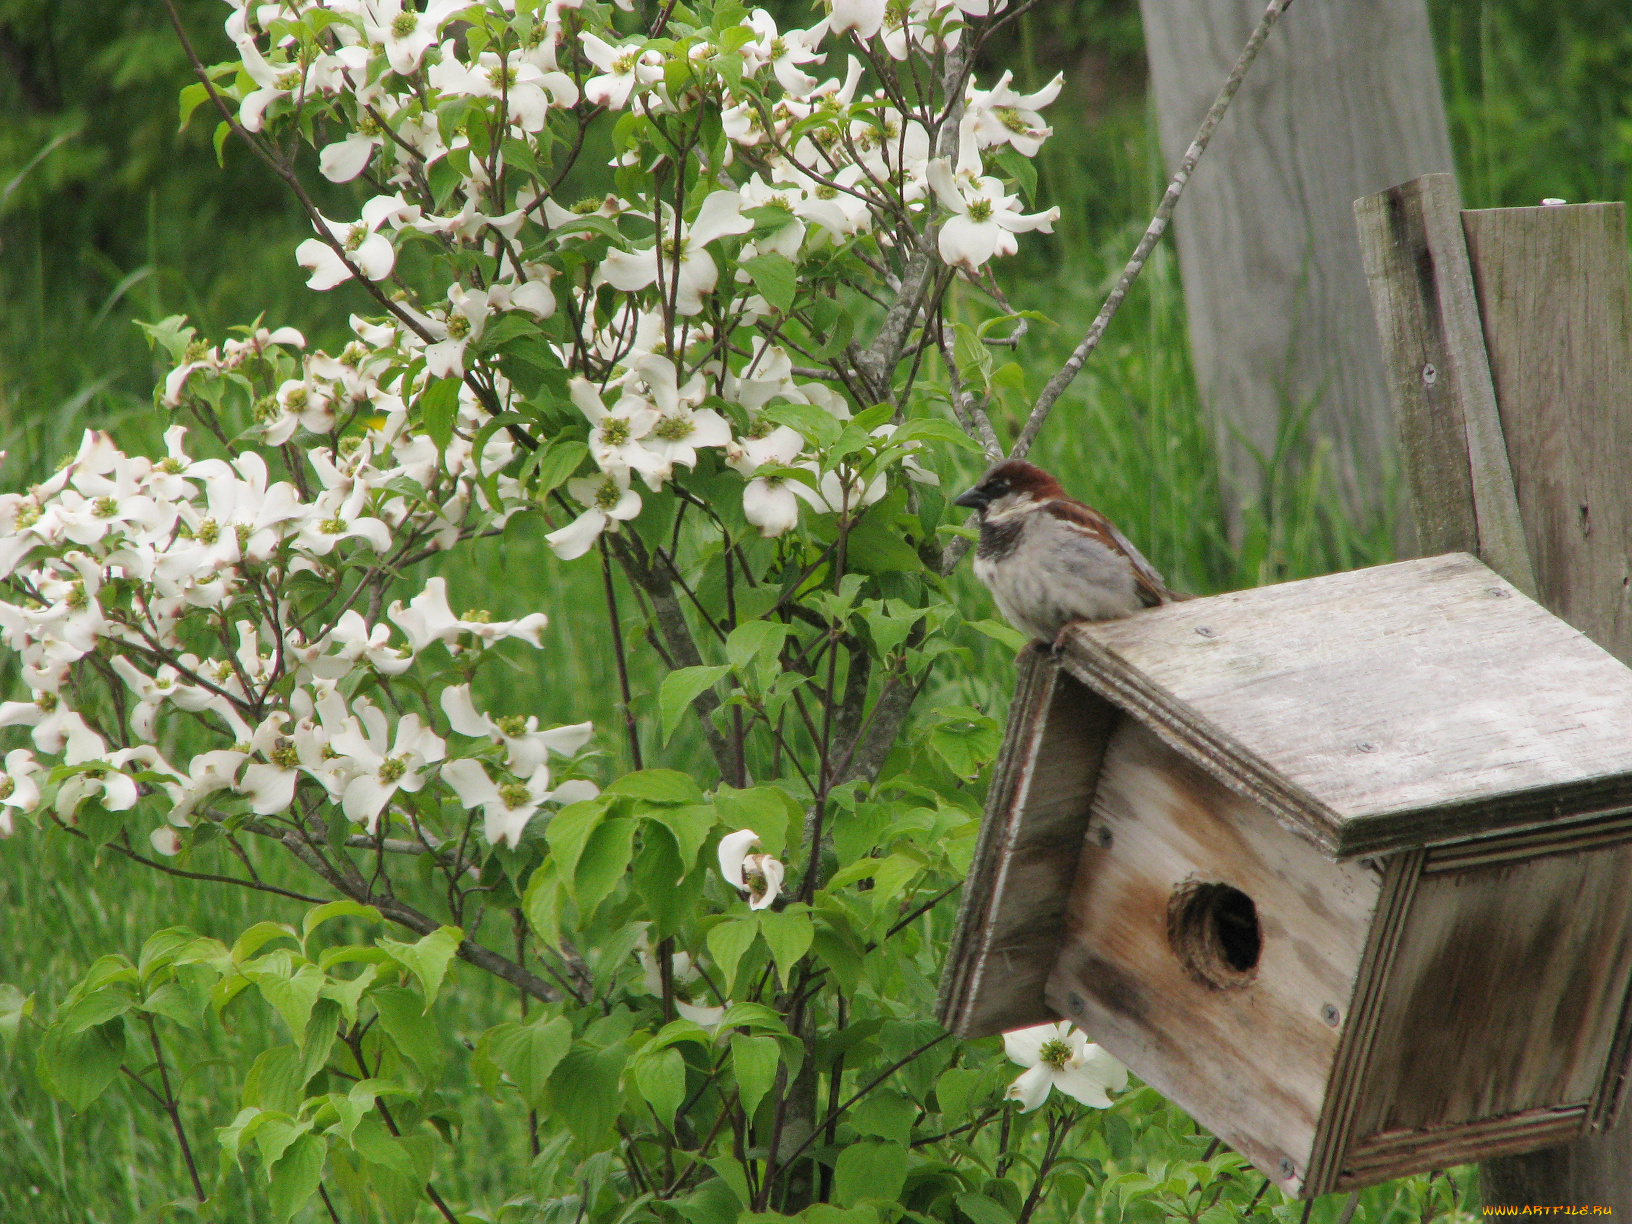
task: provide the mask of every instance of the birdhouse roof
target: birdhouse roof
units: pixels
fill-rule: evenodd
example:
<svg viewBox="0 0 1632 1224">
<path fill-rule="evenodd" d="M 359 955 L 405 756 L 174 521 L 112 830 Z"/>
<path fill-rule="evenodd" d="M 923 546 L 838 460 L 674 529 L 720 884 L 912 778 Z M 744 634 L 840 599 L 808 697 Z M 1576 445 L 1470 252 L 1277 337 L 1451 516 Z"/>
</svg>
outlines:
<svg viewBox="0 0 1632 1224">
<path fill-rule="evenodd" d="M 1172 746 L 1339 859 L 1632 810 L 1632 671 L 1472 557 L 1458 553 L 1177 603 L 1121 620 L 1074 625 L 1065 633 L 1063 663 L 1076 677 L 1146 724 Z"/>
</svg>

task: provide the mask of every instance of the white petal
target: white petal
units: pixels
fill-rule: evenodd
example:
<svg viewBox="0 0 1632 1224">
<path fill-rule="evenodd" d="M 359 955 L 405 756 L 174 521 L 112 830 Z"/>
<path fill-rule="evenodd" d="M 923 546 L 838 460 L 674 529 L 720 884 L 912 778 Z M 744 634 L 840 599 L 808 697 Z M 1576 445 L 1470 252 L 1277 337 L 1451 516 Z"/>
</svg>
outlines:
<svg viewBox="0 0 1632 1224">
<path fill-rule="evenodd" d="M 657 275 L 657 253 L 655 247 L 630 253 L 614 249 L 608 251 L 600 266 L 599 278 L 620 291 L 629 292 L 639 290 L 653 283 Z"/>
<path fill-rule="evenodd" d="M 572 560 L 587 553 L 608 523 L 607 515 L 598 509 L 590 509 L 566 526 L 546 535 L 545 539 L 557 556 L 564 560 Z"/>
<path fill-rule="evenodd" d="M 475 709 L 471 698 L 469 684 L 445 687 L 439 700 L 453 730 L 463 735 L 474 737 L 487 737 L 496 729 L 490 720 Z"/>
<path fill-rule="evenodd" d="M 1054 1083 L 1060 1090 L 1083 1104 L 1098 1108 L 1105 1108 L 1112 1104 L 1106 1090 L 1119 1091 L 1125 1087 L 1128 1079 L 1126 1068 L 1096 1045 L 1087 1047 L 1094 1053 L 1080 1065 L 1070 1067 L 1054 1076 Z"/>
<path fill-rule="evenodd" d="M 751 829 L 743 829 L 723 837 L 718 848 L 718 858 L 720 871 L 725 880 L 740 890 L 748 890 L 744 880 L 742 868 L 750 846 L 759 844 L 759 835 Z"/>
<path fill-rule="evenodd" d="M 154 829 L 150 834 L 150 841 L 156 852 L 167 857 L 173 857 L 180 853 L 181 843 L 179 835 L 175 829 L 167 825 Z"/>
<path fill-rule="evenodd" d="M 338 183 L 350 181 L 362 173 L 370 158 L 374 145 L 372 140 L 359 134 L 353 134 L 344 140 L 330 144 L 321 151 L 319 165 L 320 172 L 330 181 Z"/>
<path fill-rule="evenodd" d="M 764 891 L 753 896 L 749 907 L 753 910 L 761 910 L 770 907 L 780 893 L 785 871 L 784 863 L 768 855 L 754 855 L 745 860 L 750 871 L 755 871 L 764 879 Z"/>
<path fill-rule="evenodd" d="M 498 790 L 479 761 L 466 758 L 447 762 L 441 767 L 441 776 L 455 791 L 462 806 L 467 809 L 486 804 L 498 803 L 499 799 Z"/>
<path fill-rule="evenodd" d="M 293 799 L 296 780 L 296 772 L 265 763 L 256 763 L 247 767 L 242 781 L 236 789 L 250 799 L 252 810 L 261 815 L 269 815 L 287 810 Z"/>
<path fill-rule="evenodd" d="M 1049 1068 L 1039 1064 L 1023 1072 L 1010 1086 L 1004 1095 L 1006 1099 L 1018 1101 L 1021 1105 L 1021 1112 L 1029 1112 L 1037 1108 L 1045 1102 L 1051 1089 L 1052 1076 Z"/>
<path fill-rule="evenodd" d="M 690 244 L 700 247 L 723 236 L 746 233 L 753 228 L 754 222 L 741 214 L 742 198 L 738 192 L 721 189 L 712 193 L 705 199 L 689 232 Z"/>
<path fill-rule="evenodd" d="M 1024 1067 L 1032 1067 L 1038 1063 L 1042 1047 L 1045 1043 L 1064 1040 L 1069 1028 L 1065 1023 L 1051 1022 L 1004 1033 L 1005 1054 L 1010 1060 Z"/>
<path fill-rule="evenodd" d="M 368 236 L 352 255 L 352 260 L 369 280 L 379 281 L 389 276 L 394 266 L 395 250 L 386 235 L 375 233 Z"/>
<path fill-rule="evenodd" d="M 309 288 L 320 291 L 332 288 L 351 278 L 352 272 L 331 248 L 319 239 L 305 239 L 296 249 L 296 260 L 300 266 L 312 269 L 312 274 L 306 283 Z"/>
</svg>

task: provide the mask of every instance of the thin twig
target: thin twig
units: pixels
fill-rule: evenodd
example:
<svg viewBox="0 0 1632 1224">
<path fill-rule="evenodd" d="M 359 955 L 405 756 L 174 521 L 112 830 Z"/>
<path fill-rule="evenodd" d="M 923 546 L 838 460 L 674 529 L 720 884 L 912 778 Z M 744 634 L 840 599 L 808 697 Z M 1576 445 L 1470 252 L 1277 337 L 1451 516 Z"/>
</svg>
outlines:
<svg viewBox="0 0 1632 1224">
<path fill-rule="evenodd" d="M 202 1204 L 206 1197 L 192 1152 L 180 1117 L 178 1104 L 170 1084 L 167 1066 L 153 1016 L 148 1014 L 146 1021 L 163 1091 L 163 1106 L 170 1119 L 184 1157 L 197 1199 Z"/>
<path fill-rule="evenodd" d="M 1107 328 L 1164 233 L 1176 205 L 1218 125 L 1272 29 L 1293 0 L 1271 0 L 1171 180 L 1155 214 L 1118 281 L 1084 338 L 1060 370 L 1049 380 L 1038 397 L 1009 457 L 1019 459 L 1027 454 L 1053 406 L 1099 344 Z"/>
</svg>

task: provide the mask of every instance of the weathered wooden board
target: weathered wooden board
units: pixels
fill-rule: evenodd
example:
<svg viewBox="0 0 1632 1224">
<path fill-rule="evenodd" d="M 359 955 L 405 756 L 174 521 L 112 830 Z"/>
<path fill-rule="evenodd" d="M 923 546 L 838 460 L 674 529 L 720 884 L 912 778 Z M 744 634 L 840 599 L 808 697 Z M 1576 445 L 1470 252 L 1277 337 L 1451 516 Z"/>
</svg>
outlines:
<svg viewBox="0 0 1632 1224">
<path fill-rule="evenodd" d="M 1080 870 L 1071 892 L 1068 934 L 1046 994 L 1051 1005 L 1291 1193 L 1300 1191 L 1381 886 L 1381 872 L 1369 865 L 1333 862 L 1308 841 L 1287 835 L 1271 815 L 1226 787 L 1133 720 L 1124 720 L 1113 733 L 1105 756 Z M 1199 884 L 1228 884 L 1254 902 L 1261 945 L 1256 964 L 1234 987 L 1208 985 L 1188 971 L 1168 934 L 1175 894 Z"/>
<path fill-rule="evenodd" d="M 1063 932 L 1066 901 L 1077 866 L 1105 744 L 1119 712 L 1057 667 L 1045 651 L 1030 647 L 1019 655 L 1015 697 L 941 985 L 940 1023 L 963 1038 L 973 1038 L 1057 1019 L 1044 1002 L 1043 986 L 1055 962 Z"/>
<path fill-rule="evenodd" d="M 1382 508 L 1397 470 L 1388 398 L 1351 221 L 1351 201 L 1419 174 L 1452 169 L 1452 156 L 1424 0 L 1368 0 L 1364 3 L 1298 3 L 1291 8 L 1258 57 L 1178 205 L 1174 224 L 1195 368 L 1202 395 L 1212 413 L 1234 507 L 1257 494 L 1263 474 L 1243 439 L 1264 454 L 1274 453 L 1287 413 L 1314 403 L 1306 438 L 1334 440 L 1338 484 L 1349 507 L 1362 516 Z M 1146 42 L 1164 160 L 1174 170 L 1264 5 L 1263 0 L 1141 0 Z"/>
<path fill-rule="evenodd" d="M 1350 857 L 1632 809 L 1632 671 L 1467 555 L 1454 554 L 1168 605 L 1124 620 L 1071 626 L 1063 639 L 1065 664 L 1081 680 L 1148 725 L 1181 751 L 1334 855 Z"/>
<path fill-rule="evenodd" d="M 1451 174 L 1431 174 L 1354 202 L 1362 253 L 1383 350 L 1417 527 L 1418 547 L 1423 556 L 1460 550 L 1475 554 L 1530 596 L 1536 589 L 1510 472 L 1462 226 L 1458 189 Z"/>
<path fill-rule="evenodd" d="M 1394 962 L 1364 1095 L 1353 1126 L 1354 1147 L 1400 1148 L 1402 1136 L 1480 1120 L 1532 1114 L 1539 1110 L 1579 1109 L 1578 1131 L 1603 1090 L 1605 1064 L 1618 1032 L 1632 959 L 1632 842 L 1604 849 L 1428 872 L 1417 883 Z"/>
<path fill-rule="evenodd" d="M 1544 605 L 1624 661 L 1632 662 L 1632 499 L 1626 492 L 1632 469 L 1632 300 L 1629 290 L 1626 205 L 1615 203 L 1464 212 L 1462 219 L 1517 500 Z"/>
</svg>

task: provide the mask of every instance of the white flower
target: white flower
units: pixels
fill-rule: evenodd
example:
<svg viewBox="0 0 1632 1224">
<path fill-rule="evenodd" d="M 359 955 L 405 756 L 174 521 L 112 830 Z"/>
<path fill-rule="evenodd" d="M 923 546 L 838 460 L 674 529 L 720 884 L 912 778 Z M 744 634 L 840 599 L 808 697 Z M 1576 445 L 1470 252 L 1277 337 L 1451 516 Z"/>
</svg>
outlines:
<svg viewBox="0 0 1632 1224">
<path fill-rule="evenodd" d="M 1005 1053 L 1010 1060 L 1028 1069 L 1009 1086 L 1005 1098 L 1020 1102 L 1022 1112 L 1030 1112 L 1043 1104 L 1054 1087 L 1083 1104 L 1102 1109 L 1110 1105 L 1109 1092 L 1124 1090 L 1129 1076 L 1125 1067 L 1065 1021 L 1034 1026 L 1004 1033 Z"/>
<path fill-rule="evenodd" d="M 623 292 L 634 292 L 653 284 L 658 278 L 659 262 L 662 258 L 664 290 L 675 293 L 675 310 L 682 315 L 693 315 L 702 311 L 702 296 L 713 291 L 718 279 L 718 269 L 705 245 L 724 236 L 746 233 L 753 228 L 753 220 L 742 215 L 743 197 L 734 191 L 718 190 L 707 196 L 691 226 L 683 226 L 677 242 L 667 225 L 653 247 L 633 252 L 609 250 L 597 273 L 597 279 Z"/>
<path fill-rule="evenodd" d="M 537 716 L 509 715 L 495 720 L 474 708 L 468 684 L 445 687 L 439 701 L 454 732 L 475 738 L 485 737 L 506 747 L 506 766 L 519 777 L 529 778 L 543 766 L 549 753 L 570 757 L 581 749 L 593 735 L 593 724 L 588 722 L 539 731 Z"/>
<path fill-rule="evenodd" d="M 445 754 L 444 742 L 421 723 L 417 714 L 409 713 L 398 722 L 394 742 L 388 742 L 389 726 L 382 710 L 361 698 L 354 704 L 362 723 L 356 718 L 347 720 L 346 729 L 331 739 L 332 749 L 346 759 L 346 766 L 353 774 L 343 791 L 342 806 L 347 817 L 364 824 L 370 834 L 375 831 L 381 812 L 398 789 L 416 793 L 427 781 L 420 771 L 425 765 L 442 760 Z"/>
<path fill-rule="evenodd" d="M 13 807 L 25 813 L 34 810 L 40 800 L 39 787 L 33 776 L 45 768 L 35 761 L 31 750 L 20 748 L 7 753 L 4 762 L 4 773 L 0 775 L 0 837 L 10 836 L 13 831 Z"/>
<path fill-rule="evenodd" d="M 993 177 L 954 176 L 943 158 L 930 161 L 927 176 L 938 201 L 954 214 L 942 224 L 937 243 L 944 262 L 973 274 L 995 255 L 1011 255 L 1019 249 L 1014 233 L 1037 230 L 1051 234 L 1053 221 L 1059 217 L 1058 206 L 1037 214 L 1021 214 L 1017 198 L 1006 193 L 1000 180 Z"/>
<path fill-rule="evenodd" d="M 660 80 L 662 76 L 661 62 L 653 52 L 642 53 L 638 47 L 614 47 L 586 30 L 580 36 L 586 58 L 602 70 L 602 74 L 590 78 L 584 85 L 583 98 L 593 105 L 604 105 L 613 110 L 620 110 L 626 105 L 632 92 L 638 87 Z"/>
<path fill-rule="evenodd" d="M 885 0 L 834 0 L 827 23 L 829 31 L 836 36 L 853 29 L 861 40 L 870 39 L 876 35 L 884 20 L 887 5 Z"/>
<path fill-rule="evenodd" d="M 594 384 L 580 377 L 572 380 L 569 386 L 571 399 L 592 425 L 588 442 L 591 456 L 602 469 L 626 468 L 638 471 L 654 491 L 661 488 L 671 471 L 668 463 L 642 445 L 642 440 L 658 422 L 659 414 L 656 408 L 644 398 L 626 389 L 610 410 L 606 408 Z"/>
<path fill-rule="evenodd" d="M 761 853 L 749 854 L 748 847 L 759 844 L 758 834 L 750 829 L 743 829 L 723 837 L 718 848 L 718 857 L 721 874 L 731 885 L 750 895 L 750 908 L 756 910 L 767 909 L 779 895 L 785 872 L 782 862 L 770 855 Z"/>
<path fill-rule="evenodd" d="M 389 239 L 377 230 L 386 220 L 409 221 L 418 218 L 419 207 L 408 205 L 398 196 L 374 197 L 364 204 L 360 221 L 340 222 L 321 217 L 322 224 L 347 254 L 344 260 L 329 243 L 315 238 L 305 239 L 296 249 L 297 264 L 312 270 L 306 285 L 313 290 L 328 290 L 353 277 L 353 266 L 371 281 L 382 281 L 393 271 L 396 251 Z"/>
<path fill-rule="evenodd" d="M 688 1001 L 688 997 L 696 993 L 695 985 L 701 980 L 701 974 L 688 953 L 680 950 L 671 956 L 671 980 L 676 1010 L 681 1017 L 711 1030 L 723 1017 L 727 1009 L 723 1006 L 696 1005 Z M 643 932 L 635 948 L 642 970 L 642 986 L 651 995 L 662 996 L 662 984 L 660 967 Z"/>
<path fill-rule="evenodd" d="M 369 42 L 383 45 L 392 70 L 406 76 L 417 69 L 424 54 L 436 41 L 438 28 L 454 14 L 472 6 L 473 0 L 432 0 L 423 14 L 405 6 L 402 0 L 365 0 L 363 7 L 363 27 Z"/>
<path fill-rule="evenodd" d="M 467 633 L 488 644 L 503 638 L 512 637 L 527 641 L 537 649 L 541 644 L 540 636 L 549 619 L 542 613 L 532 613 L 516 620 L 492 622 L 484 612 L 468 613 L 465 618 L 455 617 L 448 603 L 445 579 L 439 576 L 427 580 L 424 589 L 404 608 L 400 601 L 393 602 L 387 610 L 387 617 L 406 633 L 410 649 L 417 655 L 436 640 L 453 646 L 460 636 Z"/>
<path fill-rule="evenodd" d="M 495 785 L 479 760 L 464 758 L 443 765 L 441 776 L 455 791 L 465 809 L 482 806 L 484 814 L 484 837 L 492 845 L 504 844 L 516 849 L 525 830 L 542 803 L 550 801 L 569 803 L 594 797 L 600 791 L 591 782 L 571 781 L 552 791 L 549 787 L 549 772 L 541 767 L 526 781 L 511 781 Z"/>
<path fill-rule="evenodd" d="M 973 116 L 974 131 L 981 148 L 1007 143 L 1023 156 L 1032 157 L 1052 131 L 1037 112 L 1057 99 L 1064 79 L 1059 74 L 1047 85 L 1032 94 L 1017 94 L 1009 86 L 1013 73 L 1007 70 L 989 92 L 970 88 L 968 95 L 968 113 Z"/>
<path fill-rule="evenodd" d="M 548 534 L 545 539 L 557 556 L 564 560 L 571 560 L 584 554 L 592 547 L 602 531 L 615 527 L 616 522 L 634 518 L 641 510 L 641 498 L 630 487 L 629 468 L 618 467 L 603 473 L 598 477 L 573 479 L 567 482 L 568 494 L 589 508 L 571 523 Z"/>
<path fill-rule="evenodd" d="M 711 409 L 697 409 L 693 406 L 704 397 L 706 385 L 701 376 L 694 376 L 683 390 L 678 388 L 675 364 L 666 357 L 650 353 L 635 362 L 635 368 L 643 379 L 660 415 L 643 440 L 643 446 L 669 467 L 676 462 L 692 468 L 696 466 L 696 447 L 727 446 L 731 439 L 730 427 L 718 413 Z"/>
</svg>

